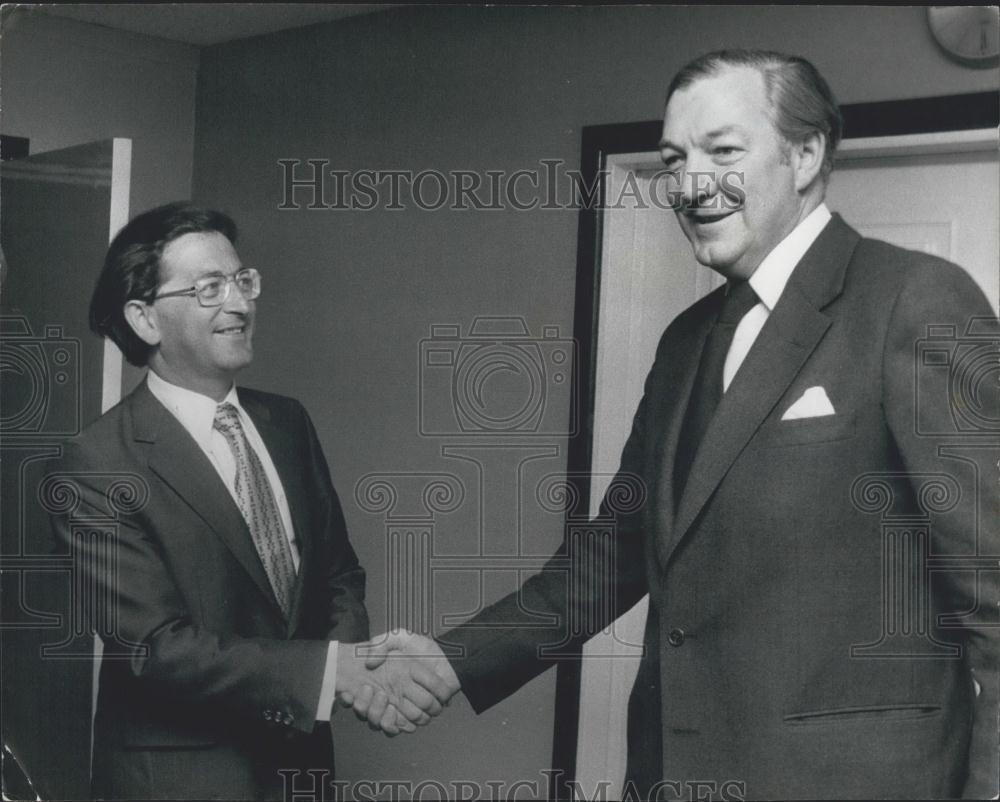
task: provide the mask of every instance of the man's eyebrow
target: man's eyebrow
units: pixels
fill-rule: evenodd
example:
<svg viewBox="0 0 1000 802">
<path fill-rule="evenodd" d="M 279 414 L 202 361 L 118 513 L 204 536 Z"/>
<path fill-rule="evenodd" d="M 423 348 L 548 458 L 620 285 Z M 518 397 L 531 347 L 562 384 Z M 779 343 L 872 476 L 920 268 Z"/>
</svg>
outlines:
<svg viewBox="0 0 1000 802">
<path fill-rule="evenodd" d="M 704 139 L 713 139 L 725 135 L 733 133 L 744 134 L 746 129 L 742 126 L 737 124 L 732 124 L 720 127 L 706 133 Z"/>
<path fill-rule="evenodd" d="M 744 127 L 738 124 L 729 124 L 712 130 L 703 135 L 703 140 L 711 140 L 725 135 L 734 133 L 739 134 L 744 134 L 746 130 Z M 671 149 L 679 152 L 683 152 L 683 148 L 673 143 L 664 136 L 658 143 L 658 149 Z"/>
<path fill-rule="evenodd" d="M 206 265 L 198 270 L 194 278 L 196 280 L 204 278 L 234 276 L 242 270 L 242 266 L 238 267 L 235 271 L 228 273 L 222 269 L 214 266 Z"/>
</svg>

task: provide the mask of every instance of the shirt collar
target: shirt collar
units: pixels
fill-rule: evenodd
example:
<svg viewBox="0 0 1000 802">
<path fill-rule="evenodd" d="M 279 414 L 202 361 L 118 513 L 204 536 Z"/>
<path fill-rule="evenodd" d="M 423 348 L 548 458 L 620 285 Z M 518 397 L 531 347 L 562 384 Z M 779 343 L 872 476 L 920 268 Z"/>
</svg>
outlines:
<svg viewBox="0 0 1000 802">
<path fill-rule="evenodd" d="M 147 376 L 148 389 L 178 420 L 198 443 L 209 443 L 212 434 L 217 406 L 222 403 L 229 403 L 236 407 L 243 418 L 246 414 L 239 402 L 234 383 L 221 403 L 209 397 L 168 382 L 150 369 Z"/>
<path fill-rule="evenodd" d="M 748 280 L 750 285 L 762 303 L 771 311 L 777 303 L 794 269 L 832 217 L 831 213 L 825 203 L 821 203 L 786 236 L 764 259 Z"/>
</svg>

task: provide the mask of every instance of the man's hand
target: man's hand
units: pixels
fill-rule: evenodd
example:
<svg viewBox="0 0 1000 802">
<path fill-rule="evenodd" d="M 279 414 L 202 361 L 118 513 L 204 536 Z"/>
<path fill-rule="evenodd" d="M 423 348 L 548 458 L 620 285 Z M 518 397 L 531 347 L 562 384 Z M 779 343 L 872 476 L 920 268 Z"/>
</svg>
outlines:
<svg viewBox="0 0 1000 802">
<path fill-rule="evenodd" d="M 436 704 L 436 712 L 433 706 L 420 705 L 421 709 L 432 715 L 437 715 L 441 710 L 460 689 L 460 683 L 451 665 L 438 645 L 429 638 L 403 630 L 394 630 L 370 641 L 366 650 L 367 655 L 366 666 L 371 671 L 387 670 L 391 686 L 401 690 L 404 696 L 415 702 L 414 694 L 424 693 L 429 694 Z M 370 725 L 381 724 L 391 699 L 383 699 L 377 692 L 370 700 L 366 698 L 355 698 L 354 703 L 355 712 L 369 721 Z"/>
<path fill-rule="evenodd" d="M 413 732 L 417 727 L 429 723 L 430 717 L 441 712 L 441 704 L 424 686 L 435 682 L 429 670 L 419 667 L 415 677 L 394 665 L 379 665 L 372 669 L 367 668 L 358 644 L 342 644 L 338 652 L 336 690 L 338 700 L 344 705 L 353 707 L 359 718 L 368 721 L 371 728 L 381 730 L 390 737 L 403 732 Z"/>
</svg>

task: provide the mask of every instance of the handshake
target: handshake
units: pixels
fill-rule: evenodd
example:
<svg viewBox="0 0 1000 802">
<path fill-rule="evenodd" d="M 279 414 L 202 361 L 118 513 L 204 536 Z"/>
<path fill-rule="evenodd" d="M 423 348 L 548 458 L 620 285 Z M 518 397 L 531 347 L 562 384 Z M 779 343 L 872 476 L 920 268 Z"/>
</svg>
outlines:
<svg viewBox="0 0 1000 802">
<path fill-rule="evenodd" d="M 364 643 L 340 643 L 337 660 L 336 699 L 346 707 L 352 707 L 359 718 L 368 722 L 370 727 L 391 737 L 403 732 L 412 732 L 431 721 L 460 689 L 459 680 L 440 647 L 429 638 L 402 630 L 394 630 Z"/>
</svg>

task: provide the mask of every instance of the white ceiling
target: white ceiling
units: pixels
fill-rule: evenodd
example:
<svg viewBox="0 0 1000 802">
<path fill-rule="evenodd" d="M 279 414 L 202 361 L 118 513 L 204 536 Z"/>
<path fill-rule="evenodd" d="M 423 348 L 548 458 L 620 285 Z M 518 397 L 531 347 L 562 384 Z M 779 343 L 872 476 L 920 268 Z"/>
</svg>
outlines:
<svg viewBox="0 0 1000 802">
<path fill-rule="evenodd" d="M 148 3 L 82 4 L 60 3 L 21 6 L 49 14 L 136 33 L 154 36 L 198 46 L 203 46 L 378 11 L 393 7 L 379 4 L 319 3 Z"/>
</svg>

